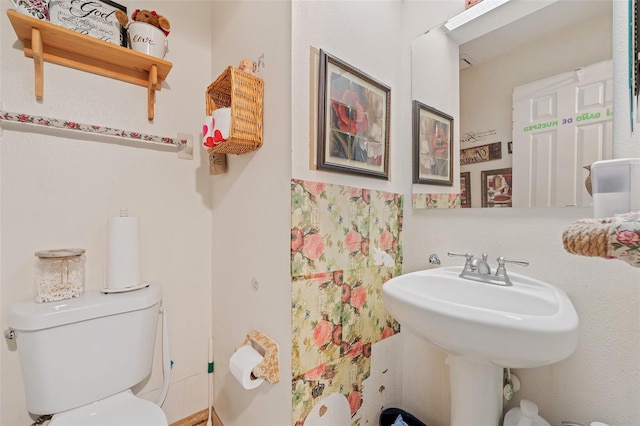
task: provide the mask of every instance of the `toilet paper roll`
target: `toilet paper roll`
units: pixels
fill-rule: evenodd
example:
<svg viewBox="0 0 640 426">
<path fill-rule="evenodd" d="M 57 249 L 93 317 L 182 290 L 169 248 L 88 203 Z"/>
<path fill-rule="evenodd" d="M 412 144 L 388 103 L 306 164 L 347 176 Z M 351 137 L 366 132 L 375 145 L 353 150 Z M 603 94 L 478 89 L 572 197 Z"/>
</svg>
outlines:
<svg viewBox="0 0 640 426">
<path fill-rule="evenodd" d="M 235 352 L 230 359 L 229 364 L 230 370 L 232 374 L 241 385 L 247 390 L 256 388 L 257 387 L 264 382 L 265 378 L 254 378 L 251 371 L 259 364 L 263 361 L 263 356 L 259 353 L 250 345 L 244 345 L 235 351 Z"/>
<path fill-rule="evenodd" d="M 140 266 L 139 225 L 139 221 L 137 217 L 113 217 L 108 219 L 107 250 L 106 287 L 110 289 L 121 289 L 136 286 L 141 283 Z"/>
</svg>

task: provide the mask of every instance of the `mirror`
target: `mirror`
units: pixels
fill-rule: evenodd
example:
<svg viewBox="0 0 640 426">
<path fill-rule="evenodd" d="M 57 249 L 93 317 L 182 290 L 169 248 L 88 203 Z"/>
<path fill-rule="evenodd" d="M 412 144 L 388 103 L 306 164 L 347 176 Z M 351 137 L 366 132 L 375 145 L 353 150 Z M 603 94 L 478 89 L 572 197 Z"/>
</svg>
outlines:
<svg viewBox="0 0 640 426">
<path fill-rule="evenodd" d="M 434 203 L 458 204 L 461 191 L 469 202 L 468 207 L 488 207 L 511 206 L 511 168 L 515 178 L 513 138 L 514 119 L 513 115 L 513 88 L 565 73 L 579 80 L 582 76 L 580 69 L 587 65 L 611 61 L 613 54 L 613 13 L 612 0 L 595 0 L 580 2 L 579 6 L 572 0 L 523 1 L 519 0 L 484 0 L 443 24 L 418 37 L 412 45 L 412 98 L 456 117 L 454 140 L 459 139 L 459 149 L 454 156 L 454 164 L 462 164 L 455 173 L 453 187 L 414 185 L 414 208 L 434 207 Z M 573 179 L 580 200 L 574 205 L 588 205 L 591 201 L 583 183 L 589 171 L 580 167 Z M 481 15 L 453 30 L 457 20 L 475 14 Z M 444 193 L 440 197 L 431 197 L 422 205 L 415 200 L 429 193 Z M 605 100 L 612 103 L 612 87 L 604 87 Z M 612 133 L 612 124 L 601 123 L 599 131 Z M 530 170 L 526 174 L 543 175 L 550 171 Z M 602 110 L 602 116 L 611 120 L 612 110 Z M 611 148 L 603 154 L 611 158 Z M 486 9 L 498 5 L 494 10 L 485 11 L 481 7 Z M 560 162 L 557 167 L 562 170 L 564 166 Z M 495 197 L 501 193 L 509 196 Z"/>
</svg>

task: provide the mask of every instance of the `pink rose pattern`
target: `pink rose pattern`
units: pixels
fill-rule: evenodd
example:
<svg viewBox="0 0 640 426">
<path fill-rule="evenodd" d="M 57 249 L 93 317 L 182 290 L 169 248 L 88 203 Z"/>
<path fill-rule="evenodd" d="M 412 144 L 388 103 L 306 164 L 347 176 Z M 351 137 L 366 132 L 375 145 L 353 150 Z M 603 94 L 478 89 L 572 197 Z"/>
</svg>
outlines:
<svg viewBox="0 0 640 426">
<path fill-rule="evenodd" d="M 305 275 L 329 271 L 349 269 L 368 266 L 370 255 L 370 238 L 371 192 L 356 188 L 293 179 L 292 184 L 292 215 L 291 270 L 292 276 Z M 315 237 L 308 238 L 311 234 Z"/>
<path fill-rule="evenodd" d="M 361 243 L 363 239 L 361 234 L 357 231 L 351 228 L 345 237 L 345 246 L 350 254 L 351 253 L 361 250 Z"/>
<path fill-rule="evenodd" d="M 381 288 L 384 282 L 402 271 L 401 241 L 403 196 L 394 193 L 297 180 L 292 180 L 291 272 L 292 276 L 292 374 L 293 404 L 292 423 L 301 425 L 317 399 L 334 392 L 339 392 L 346 397 L 350 405 L 353 424 L 359 424 L 358 410 L 362 405 L 362 383 L 369 375 L 372 344 L 400 332 L 400 326 L 387 312 L 382 301 Z M 396 266 L 392 268 L 373 265 L 373 246 L 384 250 L 394 258 Z M 354 365 L 358 373 L 353 377 Z"/>
<path fill-rule="evenodd" d="M 365 286 L 360 283 L 356 287 L 352 289 L 350 298 L 349 302 L 354 308 L 358 309 L 362 308 L 367 298 L 367 294 Z"/>
<path fill-rule="evenodd" d="M 303 244 L 302 251 L 306 258 L 312 261 L 318 260 L 322 255 L 324 251 L 324 242 L 322 237 L 318 234 L 314 233 L 311 233 L 303 238 Z"/>
<path fill-rule="evenodd" d="M 616 258 L 636 267 L 640 267 L 640 211 L 638 212 L 632 212 L 616 216 L 611 220 L 615 225 L 609 237 L 609 252 L 608 254 L 610 258 Z"/>
<path fill-rule="evenodd" d="M 315 326 L 313 330 L 313 341 L 316 346 L 320 348 L 327 344 L 331 340 L 331 336 L 333 329 L 333 325 L 329 322 L 325 320 L 320 320 Z"/>
</svg>

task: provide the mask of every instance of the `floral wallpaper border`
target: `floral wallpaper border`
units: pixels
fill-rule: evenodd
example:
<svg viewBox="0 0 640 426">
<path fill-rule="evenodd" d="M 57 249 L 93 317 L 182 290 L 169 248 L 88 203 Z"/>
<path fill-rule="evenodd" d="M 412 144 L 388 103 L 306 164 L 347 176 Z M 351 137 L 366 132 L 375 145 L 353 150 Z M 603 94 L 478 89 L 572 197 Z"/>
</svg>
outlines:
<svg viewBox="0 0 640 426">
<path fill-rule="evenodd" d="M 415 209 L 453 208 L 461 208 L 461 194 L 433 193 L 414 193 L 412 196 L 413 205 L 411 206 Z"/>
<path fill-rule="evenodd" d="M 12 122 L 39 126 L 47 128 L 61 129 L 105 136 L 116 137 L 126 139 L 131 139 L 144 142 L 167 145 L 175 145 L 179 147 L 186 146 L 188 143 L 187 139 L 177 139 L 124 130 L 97 125 L 79 123 L 73 121 L 14 112 L 0 111 L 0 121 Z"/>
</svg>

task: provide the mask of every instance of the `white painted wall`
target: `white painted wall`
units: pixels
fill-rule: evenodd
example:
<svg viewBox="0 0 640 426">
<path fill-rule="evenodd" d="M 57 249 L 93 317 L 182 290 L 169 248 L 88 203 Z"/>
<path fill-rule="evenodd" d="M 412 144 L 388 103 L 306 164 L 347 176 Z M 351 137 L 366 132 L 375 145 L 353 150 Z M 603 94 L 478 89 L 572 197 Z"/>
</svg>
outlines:
<svg viewBox="0 0 640 426">
<path fill-rule="evenodd" d="M 403 27 L 407 6 L 397 1 L 362 4 L 357 2 L 325 2 L 296 1 L 290 2 L 215 2 L 216 13 L 212 25 L 212 68 L 217 74 L 229 63 L 234 64 L 244 57 L 254 58 L 265 52 L 265 67 L 259 76 L 265 80 L 265 145 L 257 152 L 239 157 L 229 156 L 229 174 L 213 177 L 214 211 L 213 225 L 214 315 L 215 356 L 216 360 L 215 407 L 225 425 L 283 425 L 291 422 L 290 357 L 290 273 L 289 269 L 290 177 L 400 192 L 411 172 L 402 161 L 401 151 L 410 152 L 410 146 L 392 142 L 391 155 L 391 182 L 309 170 L 315 150 L 314 114 L 317 60 L 317 50 L 322 48 L 392 87 L 391 141 L 402 140 L 410 130 L 410 87 L 404 83 L 410 76 L 410 38 L 423 29 L 419 24 L 408 28 Z M 264 385 L 252 392 L 243 391 L 228 372 L 228 359 L 250 328 L 258 328 L 280 344 L 281 382 L 275 385 Z M 255 291 L 251 285 L 254 277 L 259 288 Z M 237 25 L 242 25 L 243 31 L 237 32 Z"/>
<path fill-rule="evenodd" d="M 411 43 L 414 38 L 454 14 L 456 3 L 446 0 L 345 2 L 341 1 L 312 1 L 298 0 L 293 2 L 292 87 L 292 123 L 293 129 L 292 160 L 292 176 L 298 178 L 403 193 L 408 196 L 411 176 Z M 319 49 L 326 51 L 387 85 L 391 88 L 390 163 L 390 177 L 389 181 L 315 170 L 317 103 L 316 97 L 318 81 L 317 73 Z"/>
<path fill-rule="evenodd" d="M 131 215 L 141 218 L 142 277 L 163 287 L 163 304 L 168 313 L 172 358 L 175 362 L 171 378 L 171 386 L 164 407 L 170 422 L 183 418 L 206 407 L 207 383 L 207 349 L 211 313 L 212 197 L 208 166 L 197 144 L 204 110 L 204 90 L 211 80 L 210 27 L 211 3 L 190 1 L 138 2 L 118 0 L 132 11 L 136 8 L 155 9 L 169 18 L 172 25 L 167 59 L 174 64 L 162 90 L 156 94 L 155 121 L 147 122 L 146 88 L 51 64 L 44 63 L 44 102 L 35 102 L 33 61 L 25 57 L 5 12 L 10 2 L 0 2 L 0 109 L 173 137 L 179 132 L 192 134 L 196 143 L 194 160 L 180 160 L 172 151 L 101 141 L 86 141 L 66 134 L 40 133 L 5 128 L 0 136 L 1 252 L 0 267 L 1 329 L 8 328 L 8 308 L 15 300 L 32 298 L 34 252 L 41 249 L 79 246 L 86 249 L 87 264 L 86 289 L 96 291 L 103 286 L 103 269 L 106 253 L 106 226 L 108 217 L 117 215 L 121 206 L 127 206 Z M 17 351 L 1 340 L 1 406 L 0 425 L 24 425 L 34 422 L 27 414 Z M 161 352 L 157 349 L 153 373 L 140 392 L 144 398 L 156 400 L 162 383 Z"/>
<path fill-rule="evenodd" d="M 565 252 L 562 245 L 562 230 L 576 220 L 592 215 L 592 209 L 505 209 L 413 210 L 405 215 L 406 228 L 411 230 L 412 238 L 405 238 L 405 273 L 425 268 L 427 255 L 438 252 L 444 266 L 461 264 L 459 260 L 445 256 L 447 251 L 489 253 L 491 260 L 500 255 L 528 259 L 532 264 L 524 270 L 514 265 L 515 270 L 556 285 L 566 291 L 575 306 L 581 321 L 580 341 L 576 352 L 567 360 L 549 367 L 516 371 L 522 382 L 522 390 L 515 395 L 516 403 L 523 397 L 539 404 L 541 415 L 554 425 L 564 420 L 573 420 L 585 424 L 597 420 L 617 425 L 634 425 L 640 417 L 639 405 L 640 335 L 638 324 L 640 297 L 638 270 L 621 261 L 575 256 Z M 442 352 L 432 348 L 403 329 L 404 343 L 403 366 L 413 365 L 420 370 L 405 369 L 403 380 L 403 397 L 405 408 L 421 418 L 429 425 L 447 425 L 449 421 L 448 393 L 448 373 Z"/>
<path fill-rule="evenodd" d="M 405 272 L 426 268 L 429 253 L 437 253 L 446 265 L 460 264 L 459 260 L 445 257 L 447 251 L 489 253 L 491 259 L 501 255 L 530 260 L 531 266 L 521 272 L 557 285 L 566 291 L 576 307 L 581 320 L 580 343 L 575 353 L 565 361 L 548 367 L 517 371 L 523 386 L 509 407 L 523 398 L 532 400 L 540 406 L 540 414 L 553 424 L 560 424 L 562 420 L 571 420 L 586 424 L 593 421 L 624 425 L 636 424 L 640 416 L 640 326 L 640 271 L 620 261 L 576 256 L 565 252 L 562 245 L 562 230 L 576 220 L 593 216 L 592 209 L 576 209 L 505 209 L 405 210 L 404 227 Z M 443 426 L 449 424 L 448 373 L 442 352 L 430 347 L 407 331 L 403 331 L 404 342 L 403 361 L 403 393 L 404 407 L 430 425 Z M 627 53 L 626 2 L 614 1 L 614 60 L 615 98 L 614 142 L 629 156 L 640 156 L 638 135 L 630 136 L 628 117 Z"/>
<path fill-rule="evenodd" d="M 405 134 L 407 119 L 410 123 L 409 88 L 404 82 L 409 77 L 410 43 L 402 44 L 402 3 L 395 1 L 367 2 L 313 1 L 294 1 L 292 29 L 293 36 L 292 53 L 292 94 L 293 116 L 292 173 L 295 178 L 397 192 L 401 192 L 404 170 L 400 162 L 403 144 L 395 142 L 402 139 Z M 315 165 L 318 77 L 317 73 L 320 49 L 344 61 L 391 88 L 390 161 L 390 181 L 336 173 L 315 171 Z"/>
<path fill-rule="evenodd" d="M 211 177 L 213 205 L 213 256 L 207 260 L 213 268 L 213 323 L 215 370 L 215 408 L 225 426 L 264 425 L 285 425 L 291 423 L 291 310 L 290 243 L 291 203 L 290 199 L 291 157 L 291 4 L 287 1 L 222 1 L 214 3 L 210 25 L 212 50 L 210 69 L 214 79 L 229 65 L 237 66 L 242 58 L 258 59 L 263 53 L 265 66 L 258 75 L 265 82 L 263 129 L 263 146 L 257 151 L 239 156 L 228 155 L 228 173 Z M 245 391 L 229 372 L 228 363 L 235 349 L 240 346 L 251 329 L 259 330 L 278 344 L 280 352 L 280 381 L 276 384 L 263 384 L 255 390 Z"/>
<path fill-rule="evenodd" d="M 411 41 L 430 27 L 445 20 L 454 2 L 416 1 L 349 2 L 339 1 L 294 1 L 292 16 L 292 154 L 292 176 L 295 178 L 390 191 L 405 194 L 405 206 L 410 206 L 411 200 L 411 62 Z M 319 48 L 324 50 L 391 87 L 391 119 L 390 180 L 387 181 L 315 170 L 317 84 L 318 54 Z M 375 375 L 378 371 L 374 365 L 395 366 L 403 339 L 401 335 L 375 344 L 372 351 L 372 376 L 365 381 L 362 413 L 370 424 L 378 422 L 376 417 L 366 417 L 383 407 L 400 406 L 401 385 L 396 377 L 388 377 L 396 372 L 392 367 L 384 377 Z M 379 393 L 380 385 L 384 385 L 385 393 Z M 405 229 L 405 240 L 412 232 Z"/>
<path fill-rule="evenodd" d="M 459 71 L 458 44 L 449 38 L 441 28 L 434 28 L 427 33 L 412 40 L 412 70 L 411 77 L 412 87 L 411 98 L 451 116 L 454 118 L 452 131 L 454 144 L 453 153 L 453 165 L 460 163 L 460 122 L 459 118 L 460 102 L 459 96 L 457 96 L 460 76 Z M 416 184 L 412 186 L 412 193 L 460 193 L 460 173 L 453 173 L 453 186 L 442 186 L 422 184 Z M 413 140 L 409 138 L 410 144 L 413 144 Z M 412 168 L 414 163 L 409 163 Z"/>
</svg>

